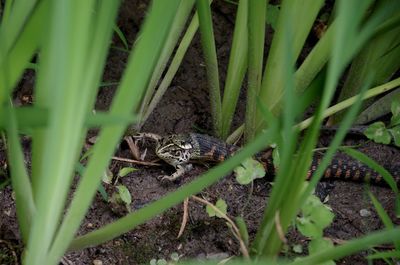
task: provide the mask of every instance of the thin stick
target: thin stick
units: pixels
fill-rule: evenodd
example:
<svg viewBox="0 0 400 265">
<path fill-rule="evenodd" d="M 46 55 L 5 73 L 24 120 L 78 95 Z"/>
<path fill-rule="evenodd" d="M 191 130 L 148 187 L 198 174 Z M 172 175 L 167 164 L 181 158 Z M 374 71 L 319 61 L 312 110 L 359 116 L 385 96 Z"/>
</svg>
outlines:
<svg viewBox="0 0 400 265">
<path fill-rule="evenodd" d="M 188 219 L 188 208 L 189 198 L 185 198 L 184 202 L 183 203 L 183 217 L 181 225 L 177 238 L 178 240 L 181 237 L 185 229 Z"/>
<path fill-rule="evenodd" d="M 155 166 L 160 166 L 161 164 L 153 162 L 140 161 L 131 159 L 124 158 L 118 157 L 113 156 L 115 157 L 112 157 L 112 160 L 114 160 L 126 162 L 142 165 Z"/>
</svg>

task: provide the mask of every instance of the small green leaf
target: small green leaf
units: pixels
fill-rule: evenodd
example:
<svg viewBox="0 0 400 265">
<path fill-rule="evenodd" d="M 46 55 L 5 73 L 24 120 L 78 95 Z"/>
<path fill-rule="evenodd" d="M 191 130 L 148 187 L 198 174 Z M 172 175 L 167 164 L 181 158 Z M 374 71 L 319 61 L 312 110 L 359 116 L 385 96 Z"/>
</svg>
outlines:
<svg viewBox="0 0 400 265">
<path fill-rule="evenodd" d="M 400 123 L 400 101 L 398 100 L 393 100 L 391 106 L 391 108 L 392 116 L 390 125 L 393 126 L 399 125 Z"/>
<path fill-rule="evenodd" d="M 169 263 L 164 259 L 161 259 L 157 260 L 157 265 L 166 265 Z"/>
<path fill-rule="evenodd" d="M 226 214 L 227 212 L 227 205 L 225 201 L 219 198 L 215 205 L 215 207 L 219 209 L 223 214 Z M 215 216 L 218 217 L 222 217 L 219 213 L 214 210 L 211 206 L 207 205 L 206 208 L 206 210 L 209 216 L 211 217 Z"/>
<path fill-rule="evenodd" d="M 102 177 L 102 181 L 107 184 L 111 184 L 113 177 L 113 173 L 107 168 Z"/>
<path fill-rule="evenodd" d="M 244 160 L 242 164 L 242 166 L 240 166 L 235 169 L 234 170 L 236 177 L 237 182 L 242 185 L 246 185 L 250 183 L 255 179 L 264 177 L 265 175 L 265 170 L 262 164 L 259 162 L 251 158 L 247 158 L 249 159 Z"/>
<path fill-rule="evenodd" d="M 117 185 L 118 193 L 121 199 L 125 204 L 130 205 L 132 201 L 131 195 L 128 189 L 123 185 Z"/>
<path fill-rule="evenodd" d="M 295 244 L 293 247 L 293 251 L 296 253 L 300 254 L 303 253 L 303 248 L 301 244 Z"/>
<path fill-rule="evenodd" d="M 173 253 L 172 252 L 170 256 L 171 260 L 172 260 L 176 262 L 179 261 L 179 257 L 180 258 L 178 253 L 174 252 Z"/>
<path fill-rule="evenodd" d="M 278 148 L 274 148 L 272 153 L 273 163 L 275 168 L 279 168 L 280 162 L 280 156 Z"/>
<path fill-rule="evenodd" d="M 334 216 L 334 214 L 324 205 L 319 206 L 321 207 L 315 207 L 313 211 L 311 213 L 310 217 L 313 221 L 313 222 L 317 224 L 318 227 L 322 230 L 331 224 L 333 220 Z"/>
<path fill-rule="evenodd" d="M 391 134 L 393 138 L 394 142 L 395 145 L 399 147 L 400 147 L 400 125 L 397 126 L 391 129 L 389 129 L 389 131 Z"/>
<path fill-rule="evenodd" d="M 296 219 L 296 225 L 299 231 L 305 236 L 312 238 L 318 238 L 322 236 L 323 229 L 330 225 L 333 220 L 334 216 L 331 209 L 320 201 L 319 198 L 314 195 L 310 195 L 306 201 L 301 208 L 301 212 L 302 216 Z"/>
<path fill-rule="evenodd" d="M 376 142 L 376 143 L 389 144 L 391 140 L 391 136 L 384 123 L 382 122 L 376 122 L 372 124 L 365 130 L 364 134 L 370 139 Z"/>
<path fill-rule="evenodd" d="M 266 13 L 266 23 L 270 25 L 275 31 L 276 29 L 277 23 L 279 15 L 280 9 L 280 5 L 275 5 L 267 4 Z"/>
<path fill-rule="evenodd" d="M 300 233 L 305 236 L 311 238 L 320 238 L 322 235 L 322 231 L 316 224 L 312 222 L 310 218 L 300 217 L 298 217 L 296 221 L 296 226 Z"/>
<path fill-rule="evenodd" d="M 155 259 L 151 259 L 150 261 L 150 265 L 157 265 L 157 260 Z"/>
<path fill-rule="evenodd" d="M 118 173 L 119 178 L 120 177 L 123 177 L 134 171 L 138 170 L 137 169 L 130 167 L 125 167 L 121 169 L 120 169 Z"/>
<path fill-rule="evenodd" d="M 309 251 L 309 254 L 312 255 L 317 253 L 328 249 L 333 248 L 333 244 L 329 239 L 321 238 L 318 238 L 311 240 L 308 247 Z M 335 262 L 331 260 L 323 263 L 319 263 L 319 265 L 335 265 Z"/>
</svg>

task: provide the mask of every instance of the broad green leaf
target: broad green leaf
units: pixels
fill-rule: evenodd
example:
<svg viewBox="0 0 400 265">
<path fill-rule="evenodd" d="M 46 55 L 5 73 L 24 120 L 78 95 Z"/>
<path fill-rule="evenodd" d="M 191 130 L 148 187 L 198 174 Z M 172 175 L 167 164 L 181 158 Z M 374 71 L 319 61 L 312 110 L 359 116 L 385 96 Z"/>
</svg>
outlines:
<svg viewBox="0 0 400 265">
<path fill-rule="evenodd" d="M 120 169 L 118 173 L 119 178 L 120 177 L 123 177 L 127 175 L 132 172 L 138 170 L 135 168 L 129 167 L 125 167 L 121 169 Z"/>
<path fill-rule="evenodd" d="M 121 199 L 126 205 L 130 205 L 132 201 L 132 199 L 131 195 L 129 191 L 126 187 L 127 186 L 122 185 L 118 185 L 117 187 L 118 191 L 119 194 Z"/>
<path fill-rule="evenodd" d="M 394 142 L 395 145 L 399 147 L 400 147 L 400 125 L 397 126 L 391 129 L 389 129 L 389 131 L 391 134 L 393 138 Z"/>
<path fill-rule="evenodd" d="M 246 185 L 250 183 L 255 179 L 264 177 L 265 175 L 265 170 L 262 164 L 259 162 L 251 158 L 247 158 L 249 159 L 244 160 L 241 166 L 237 167 L 234 171 L 236 176 L 236 180 L 242 185 Z"/>
<path fill-rule="evenodd" d="M 391 123 L 390 121 L 391 126 L 395 126 L 400 124 L 400 101 L 398 100 L 394 100 L 393 102 L 392 100 L 391 109 L 392 114 Z"/>
<path fill-rule="evenodd" d="M 223 214 L 226 214 L 227 212 L 227 205 L 225 201 L 219 198 L 215 205 L 215 207 L 219 209 Z M 209 216 L 211 217 L 215 216 L 218 217 L 222 217 L 221 214 L 220 214 L 214 210 L 211 206 L 207 205 L 206 208 L 206 210 Z"/>
<path fill-rule="evenodd" d="M 384 123 L 379 121 L 372 124 L 365 130 L 364 134 L 370 139 L 376 142 L 376 143 L 389 144 L 391 140 L 391 137 Z"/>
</svg>

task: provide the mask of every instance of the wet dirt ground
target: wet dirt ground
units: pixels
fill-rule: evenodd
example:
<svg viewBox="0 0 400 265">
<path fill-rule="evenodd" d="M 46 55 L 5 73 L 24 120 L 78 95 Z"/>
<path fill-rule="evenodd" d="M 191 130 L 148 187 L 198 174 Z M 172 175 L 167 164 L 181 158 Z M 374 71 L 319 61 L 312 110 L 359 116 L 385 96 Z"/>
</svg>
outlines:
<svg viewBox="0 0 400 265">
<path fill-rule="evenodd" d="M 181 238 L 177 239 L 182 217 L 182 205 L 178 205 L 135 229 L 113 240 L 98 246 L 67 254 L 64 258 L 63 264 L 95 264 L 100 261 L 104 264 L 149 264 L 151 259 L 169 258 L 172 253 L 177 252 L 183 260 L 189 258 L 200 259 L 216 257 L 222 258 L 240 254 L 238 243 L 222 219 L 208 217 L 203 206 L 196 202 L 189 201 L 189 221 Z M 158 106 L 143 126 L 142 131 L 163 134 L 193 132 L 211 133 L 211 126 L 206 75 L 198 35 L 196 35 L 174 80 Z M 364 184 L 338 181 L 330 184 L 328 204 L 332 207 L 335 217 L 333 224 L 325 230 L 325 236 L 338 242 L 361 236 L 383 227 L 366 193 L 367 188 Z M 250 235 L 255 236 L 271 186 L 263 179 L 255 181 L 252 192 L 250 187 L 239 185 L 233 175 L 229 175 L 199 195 L 214 203 L 219 197 L 227 201 L 229 217 L 242 216 L 246 221 Z M 189 182 L 208 169 L 206 165 L 195 165 L 193 170 L 175 183 L 168 185 L 161 184 L 157 176 L 173 173 L 173 169 L 165 164 L 158 166 L 142 166 L 124 162 L 112 161 L 109 168 L 115 173 L 124 167 L 134 167 L 139 169 L 118 180 L 118 184 L 126 185 L 132 195 L 132 210 L 140 208 L 174 190 L 182 184 Z M 21 249 L 13 196 L 11 187 L 8 185 L 0 190 L 0 264 L 15 264 L 13 253 L 20 254 Z M 223 1 L 216 1 L 213 10 L 214 27 L 221 78 L 225 76 L 234 22 L 235 6 Z M 101 227 L 115 220 L 125 213 L 106 202 L 97 194 L 78 234 L 84 234 Z M 130 44 L 133 44 L 147 7 L 146 1 L 124 1 L 119 14 L 118 24 Z M 345 144 L 359 144 L 361 150 L 379 162 L 400 165 L 399 150 L 393 147 L 373 144 L 359 136 L 347 137 Z M 117 49 L 111 49 L 103 79 L 106 83 L 118 81 L 124 69 L 128 53 Z M 395 222 L 399 223 L 394 214 L 394 195 L 390 189 L 382 187 L 370 187 Z M 29 103 L 34 83 L 34 72 L 28 71 L 21 82 L 15 100 L 23 104 Z M 108 108 L 115 90 L 114 86 L 101 88 L 95 108 L 103 110 Z M 366 264 L 365 252 L 339 260 L 337 264 Z M 242 92 L 234 122 L 234 127 L 238 126 L 244 118 L 245 93 Z M 306 240 L 293 231 L 288 236 L 290 246 L 299 243 L 305 244 Z M 132 158 L 127 144 L 122 142 L 115 156 Z M 141 147 L 149 149 L 146 160 L 154 158 L 151 141 Z M 330 134 L 321 136 L 321 146 L 329 144 Z M 29 165 L 29 140 L 23 140 Z M 121 47 L 122 43 L 115 35 L 112 43 L 114 47 Z M 114 186 L 105 184 L 106 189 L 109 194 L 116 190 Z M 1 150 L 0 163 L 5 161 L 4 150 Z M 269 34 L 266 43 L 270 43 Z M 366 211 L 370 214 L 359 214 Z M 3 255 L 9 259 L 2 259 Z M 0 182 L 5 180 L 2 176 Z"/>
</svg>

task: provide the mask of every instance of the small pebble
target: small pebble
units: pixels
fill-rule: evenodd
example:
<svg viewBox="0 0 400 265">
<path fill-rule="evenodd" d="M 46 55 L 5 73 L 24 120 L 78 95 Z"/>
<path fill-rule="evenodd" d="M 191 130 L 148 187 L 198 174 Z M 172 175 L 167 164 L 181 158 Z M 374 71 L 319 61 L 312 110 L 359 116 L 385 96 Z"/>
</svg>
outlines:
<svg viewBox="0 0 400 265">
<path fill-rule="evenodd" d="M 359 212 L 360 216 L 363 217 L 367 217 L 371 216 L 371 212 L 367 209 L 361 209 Z"/>
<path fill-rule="evenodd" d="M 87 228 L 93 228 L 93 224 L 92 223 L 88 223 L 87 226 Z"/>
<path fill-rule="evenodd" d="M 97 260 L 93 260 L 93 265 L 101 265 L 104 263 L 100 260 L 96 259 Z"/>
</svg>

